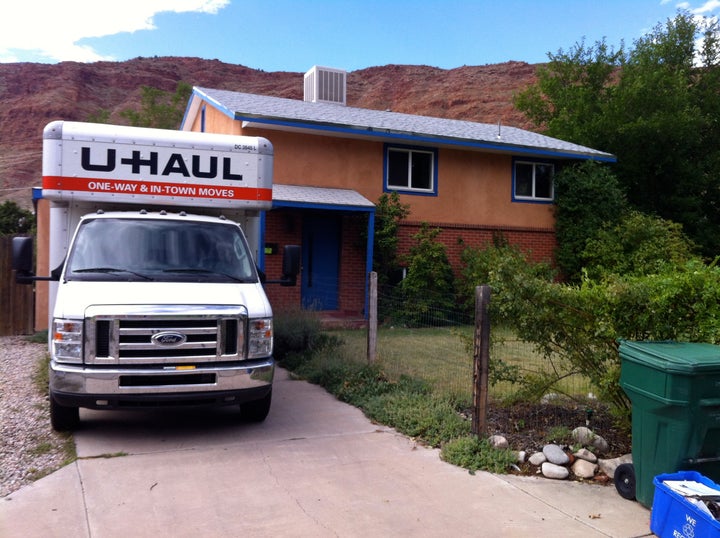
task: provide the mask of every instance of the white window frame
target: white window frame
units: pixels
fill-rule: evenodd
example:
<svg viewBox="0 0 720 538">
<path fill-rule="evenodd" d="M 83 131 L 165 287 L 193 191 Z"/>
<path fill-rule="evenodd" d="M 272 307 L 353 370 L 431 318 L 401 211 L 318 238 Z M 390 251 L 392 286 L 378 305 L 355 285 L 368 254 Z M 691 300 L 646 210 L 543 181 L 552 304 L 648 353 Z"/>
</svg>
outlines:
<svg viewBox="0 0 720 538">
<path fill-rule="evenodd" d="M 544 203 L 550 203 L 554 201 L 554 187 L 555 165 L 553 162 L 524 159 L 517 159 L 513 161 L 513 168 L 512 195 L 513 201 L 537 202 Z M 518 181 L 517 177 L 518 165 L 532 166 L 532 193 L 529 195 L 520 195 L 517 193 Z M 536 177 L 539 166 L 549 166 L 551 170 L 550 193 L 550 197 L 538 196 L 536 192 L 537 188 L 537 181 Z"/>
<path fill-rule="evenodd" d="M 384 186 L 385 192 L 399 191 L 410 194 L 429 195 L 437 195 L 437 149 L 421 147 L 396 145 L 386 144 L 385 149 Z M 418 188 L 412 186 L 412 166 L 414 154 L 422 154 L 430 156 L 430 188 Z M 392 185 L 389 183 L 390 167 L 390 156 L 391 152 L 406 153 L 408 157 L 408 169 L 407 173 L 408 185 Z"/>
</svg>

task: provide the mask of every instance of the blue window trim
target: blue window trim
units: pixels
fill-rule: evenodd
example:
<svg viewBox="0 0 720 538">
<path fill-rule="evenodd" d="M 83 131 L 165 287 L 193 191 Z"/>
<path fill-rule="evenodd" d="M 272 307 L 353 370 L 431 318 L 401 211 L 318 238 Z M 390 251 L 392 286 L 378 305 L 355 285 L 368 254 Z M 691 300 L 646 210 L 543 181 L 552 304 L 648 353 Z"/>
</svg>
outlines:
<svg viewBox="0 0 720 538">
<path fill-rule="evenodd" d="M 431 147 L 385 143 L 383 147 L 383 191 L 387 193 L 396 192 L 407 195 L 426 196 L 432 196 L 437 197 L 438 189 L 438 149 Z M 432 175 L 433 173 L 432 190 L 425 191 L 408 188 L 389 187 L 388 183 L 388 154 L 390 149 L 397 149 L 423 151 L 423 152 L 432 153 L 433 157 L 433 166 Z"/>
<path fill-rule="evenodd" d="M 554 178 L 558 163 L 552 160 L 527 157 L 513 157 L 512 164 L 512 177 L 511 196 L 512 202 L 518 203 L 541 204 L 554 204 L 555 202 Z M 516 197 L 515 193 L 516 181 L 516 163 L 520 163 L 545 164 L 549 164 L 553 166 L 553 199 L 522 197 Z"/>
</svg>

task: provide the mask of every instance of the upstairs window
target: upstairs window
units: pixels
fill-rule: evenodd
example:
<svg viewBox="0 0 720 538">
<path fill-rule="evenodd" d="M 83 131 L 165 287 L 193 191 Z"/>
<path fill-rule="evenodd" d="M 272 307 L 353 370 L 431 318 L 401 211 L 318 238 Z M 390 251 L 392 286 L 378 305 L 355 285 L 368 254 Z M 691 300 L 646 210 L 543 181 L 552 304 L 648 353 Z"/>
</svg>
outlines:
<svg viewBox="0 0 720 538">
<path fill-rule="evenodd" d="M 437 151 L 433 150 L 393 146 L 386 146 L 385 186 L 387 191 L 403 191 L 421 194 L 437 194 L 436 182 L 437 158 Z"/>
<path fill-rule="evenodd" d="M 553 187 L 554 165 L 550 163 L 526 161 L 519 160 L 514 162 L 513 185 L 513 199 L 520 201 L 534 201 L 549 202 L 553 200 L 554 194 Z"/>
</svg>

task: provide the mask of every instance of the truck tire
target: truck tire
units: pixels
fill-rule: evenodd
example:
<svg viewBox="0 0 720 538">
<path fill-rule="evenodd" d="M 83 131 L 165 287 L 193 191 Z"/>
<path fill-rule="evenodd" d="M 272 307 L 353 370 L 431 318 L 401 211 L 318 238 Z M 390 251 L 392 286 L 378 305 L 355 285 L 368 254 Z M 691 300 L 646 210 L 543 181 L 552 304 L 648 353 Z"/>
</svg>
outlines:
<svg viewBox="0 0 720 538">
<path fill-rule="evenodd" d="M 56 431 L 62 432 L 65 431 L 72 431 L 78 428 L 80 422 L 79 415 L 79 407 L 67 407 L 59 405 L 51 395 L 50 397 L 50 416 L 52 428 Z"/>
<path fill-rule="evenodd" d="M 241 415 L 244 420 L 248 422 L 260 422 L 264 421 L 268 414 L 270 409 L 272 396 L 272 389 L 267 395 L 260 399 L 244 403 L 241 407 Z"/>
</svg>

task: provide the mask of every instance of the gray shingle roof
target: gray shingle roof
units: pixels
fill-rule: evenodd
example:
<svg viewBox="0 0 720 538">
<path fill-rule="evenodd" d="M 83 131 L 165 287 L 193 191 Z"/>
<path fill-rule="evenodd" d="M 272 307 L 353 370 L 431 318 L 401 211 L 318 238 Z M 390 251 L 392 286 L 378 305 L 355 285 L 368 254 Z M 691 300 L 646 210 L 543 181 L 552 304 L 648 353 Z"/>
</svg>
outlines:
<svg viewBox="0 0 720 538">
<path fill-rule="evenodd" d="M 336 136 L 362 136 L 409 143 L 421 143 L 457 146 L 466 148 L 509 152 L 522 155 L 542 155 L 561 158 L 594 159 L 605 161 L 616 161 L 613 155 L 586 147 L 514 127 L 366 109 L 323 103 L 196 87 L 193 92 L 212 103 L 228 115 L 236 119 L 261 124 L 269 128 L 280 128 L 325 131 Z"/>
<path fill-rule="evenodd" d="M 304 204 L 330 206 L 349 206 L 357 208 L 373 208 L 374 204 L 356 191 L 348 189 L 317 187 L 282 184 L 275 183 L 273 186 L 273 203 L 283 203 L 291 202 L 297 204 Z"/>
</svg>

